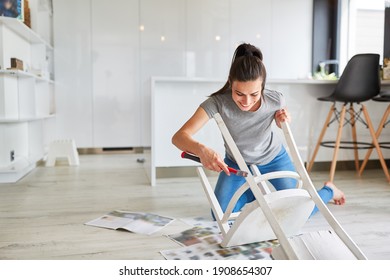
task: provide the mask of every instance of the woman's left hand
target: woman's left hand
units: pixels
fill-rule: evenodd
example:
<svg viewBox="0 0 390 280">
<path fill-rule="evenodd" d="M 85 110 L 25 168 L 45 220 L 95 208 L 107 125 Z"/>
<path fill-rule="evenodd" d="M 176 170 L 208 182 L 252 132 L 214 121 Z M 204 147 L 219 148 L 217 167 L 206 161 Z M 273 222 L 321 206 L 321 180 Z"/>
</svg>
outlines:
<svg viewBox="0 0 390 280">
<path fill-rule="evenodd" d="M 281 122 L 287 121 L 289 124 L 291 121 L 290 114 L 288 112 L 286 108 L 284 108 L 277 111 L 274 116 L 276 124 L 280 129 L 281 127 Z"/>
</svg>

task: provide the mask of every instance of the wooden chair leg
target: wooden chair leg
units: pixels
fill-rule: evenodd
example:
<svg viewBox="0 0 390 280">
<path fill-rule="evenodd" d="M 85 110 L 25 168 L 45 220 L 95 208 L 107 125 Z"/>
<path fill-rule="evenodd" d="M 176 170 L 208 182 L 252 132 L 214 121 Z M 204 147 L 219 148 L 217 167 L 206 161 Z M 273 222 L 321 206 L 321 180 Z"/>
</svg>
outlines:
<svg viewBox="0 0 390 280">
<path fill-rule="evenodd" d="M 387 120 L 389 116 L 390 112 L 390 105 L 389 105 L 382 118 L 379 125 L 375 135 L 377 140 L 378 140 L 384 127 L 385 123 Z M 359 175 L 361 175 L 365 168 L 368 162 L 370 156 L 374 148 L 370 148 L 367 152 L 365 157 L 360 168 Z"/>
<path fill-rule="evenodd" d="M 359 158 L 357 140 L 356 124 L 355 117 L 355 111 L 353 107 L 353 104 L 351 104 L 349 111 L 350 112 L 351 122 L 352 136 L 354 144 L 354 150 L 355 168 L 358 173 L 359 171 Z"/>
<path fill-rule="evenodd" d="M 341 111 L 339 124 L 336 141 L 334 151 L 331 167 L 330 172 L 330 181 L 333 182 L 334 180 L 334 176 L 336 168 L 337 162 L 338 153 L 340 145 L 342 132 L 343 127 L 344 123 L 345 116 L 346 110 L 346 105 L 344 104 Z"/>
<path fill-rule="evenodd" d="M 387 166 L 380 148 L 375 131 L 374 130 L 372 123 L 365 105 L 362 105 L 363 112 L 369 129 L 372 139 L 374 145 L 377 151 L 380 162 L 388 182 L 390 182 L 390 177 Z M 359 172 L 360 176 L 362 172 L 363 171 L 362 166 Z"/>
<path fill-rule="evenodd" d="M 335 109 L 335 104 L 332 104 L 332 105 L 329 111 L 326 119 L 320 134 L 316 145 L 311 159 L 307 167 L 307 171 L 310 172 L 312 168 L 317 154 L 321 143 L 328 127 L 328 125 Z"/>
</svg>

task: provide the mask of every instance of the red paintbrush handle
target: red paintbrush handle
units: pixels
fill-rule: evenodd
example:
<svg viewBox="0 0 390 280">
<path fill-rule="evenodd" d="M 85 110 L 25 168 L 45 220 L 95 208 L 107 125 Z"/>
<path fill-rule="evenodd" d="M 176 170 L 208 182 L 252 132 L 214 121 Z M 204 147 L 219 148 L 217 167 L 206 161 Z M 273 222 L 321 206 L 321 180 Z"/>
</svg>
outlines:
<svg viewBox="0 0 390 280">
<path fill-rule="evenodd" d="M 228 170 L 232 173 L 237 174 L 237 170 L 233 168 L 229 167 L 228 166 Z"/>
<path fill-rule="evenodd" d="M 184 158 L 190 159 L 200 163 L 201 162 L 199 157 L 196 156 L 185 152 L 182 152 L 181 157 Z M 237 170 L 233 168 L 229 167 L 228 166 L 228 170 L 233 173 L 236 174 L 237 174 Z"/>
</svg>

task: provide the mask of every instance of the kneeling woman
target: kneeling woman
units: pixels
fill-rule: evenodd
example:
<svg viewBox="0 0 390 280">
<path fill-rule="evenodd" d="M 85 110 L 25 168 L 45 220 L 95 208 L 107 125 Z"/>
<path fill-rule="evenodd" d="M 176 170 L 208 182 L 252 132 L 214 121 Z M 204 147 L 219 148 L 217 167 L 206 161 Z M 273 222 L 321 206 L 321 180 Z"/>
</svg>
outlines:
<svg viewBox="0 0 390 280">
<path fill-rule="evenodd" d="M 220 173 L 215 189 L 215 194 L 224 212 L 231 198 L 239 187 L 244 183 L 245 179 L 230 173 L 227 166 L 239 169 L 231 153 L 227 148 L 224 160 L 213 150 L 205 145 L 194 140 L 192 136 L 199 130 L 217 113 L 221 115 L 238 148 L 248 165 L 256 164 L 262 174 L 277 171 L 296 171 L 290 158 L 277 134 L 273 130 L 272 123 L 275 119 L 276 125 L 280 128 L 281 122 L 290 121 L 290 117 L 285 107 L 285 101 L 283 95 L 276 91 L 265 89 L 266 71 L 262 61 L 262 52 L 251 44 L 241 44 L 236 50 L 233 57 L 228 79 L 225 85 L 202 103 L 193 115 L 175 134 L 172 139 L 173 144 L 183 151 L 197 155 L 201 160 L 202 165 L 206 168 Z M 333 199 L 335 203 L 341 205 L 345 203 L 345 195 L 331 182 L 326 182 L 318 192 L 323 201 L 327 203 Z M 295 188 L 297 180 L 290 178 L 277 178 L 270 181 L 276 190 Z M 239 199 L 233 211 L 237 212 L 247 203 L 255 199 L 251 190 L 247 190 Z M 315 208 L 312 214 L 319 210 Z"/>
</svg>

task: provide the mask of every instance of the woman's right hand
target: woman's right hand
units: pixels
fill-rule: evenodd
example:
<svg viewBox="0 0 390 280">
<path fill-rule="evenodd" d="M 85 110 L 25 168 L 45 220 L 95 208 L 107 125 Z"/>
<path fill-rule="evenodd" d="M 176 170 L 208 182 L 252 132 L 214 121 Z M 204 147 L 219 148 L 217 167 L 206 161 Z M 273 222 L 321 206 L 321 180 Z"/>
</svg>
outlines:
<svg viewBox="0 0 390 280">
<path fill-rule="evenodd" d="M 227 164 L 225 163 L 218 153 L 213 150 L 209 148 L 204 146 L 202 149 L 200 149 L 199 157 L 203 166 L 207 169 L 218 172 L 224 171 L 229 177 L 230 173 Z"/>
<path fill-rule="evenodd" d="M 230 173 L 227 166 L 217 152 L 194 140 L 192 136 L 198 131 L 209 121 L 209 117 L 203 108 L 199 107 L 192 117 L 176 132 L 172 138 L 172 142 L 179 150 L 188 152 L 192 154 L 197 155 L 200 159 L 203 166 L 207 169 L 218 172 L 224 171 L 228 176 Z"/>
</svg>

